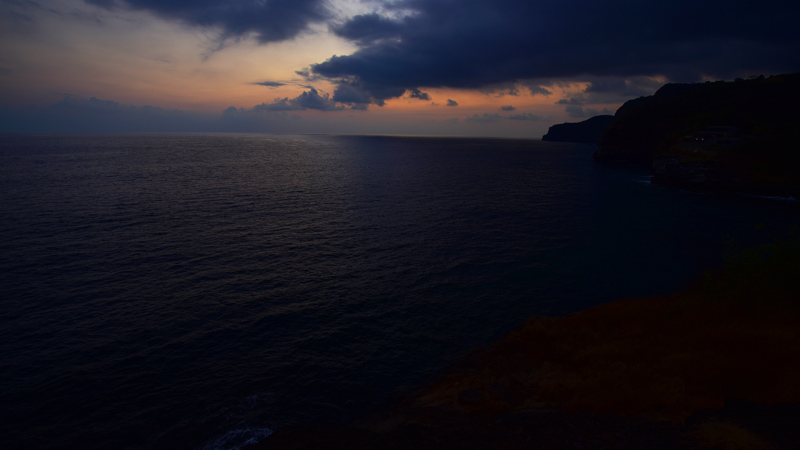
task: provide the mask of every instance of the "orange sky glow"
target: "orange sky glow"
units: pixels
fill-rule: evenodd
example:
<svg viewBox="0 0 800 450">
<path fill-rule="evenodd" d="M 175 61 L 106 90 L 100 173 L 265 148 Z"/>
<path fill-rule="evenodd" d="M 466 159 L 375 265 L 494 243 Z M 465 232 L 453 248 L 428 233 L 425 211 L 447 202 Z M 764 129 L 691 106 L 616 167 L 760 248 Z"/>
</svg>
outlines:
<svg viewBox="0 0 800 450">
<path fill-rule="evenodd" d="M 217 118 L 230 106 L 244 113 L 259 105 L 293 99 L 313 88 L 321 95 L 333 96 L 336 85 L 325 79 L 309 80 L 296 73 L 333 56 L 351 54 L 358 49 L 354 44 L 332 34 L 326 27 L 317 26 L 291 40 L 262 44 L 246 36 L 230 39 L 222 38 L 216 28 L 194 28 L 167 21 L 142 11 L 106 9 L 78 0 L 50 3 L 50 10 L 17 4 L 2 5 L 0 57 L 0 107 L 47 108 L 68 98 L 76 102 L 94 99 L 134 108 L 148 106 Z M 292 132 L 325 132 L 502 136 L 539 138 L 555 123 L 582 120 L 595 113 L 612 113 L 626 99 L 618 98 L 570 110 L 561 103 L 585 90 L 589 84 L 580 80 L 544 80 L 540 86 L 550 91 L 548 95 L 530 93 L 524 85 L 518 85 L 518 95 L 509 95 L 508 88 L 462 89 L 418 87 L 431 99 L 410 98 L 408 92 L 400 98 L 388 98 L 383 106 L 372 104 L 365 110 L 294 110 L 249 115 L 250 124 L 287 116 L 296 118 Z M 281 127 L 255 125 L 254 130 L 275 131 Z M 360 3 L 351 2 L 345 5 L 357 13 Z M 30 19 L 13 20 L 13 13 Z M 256 84 L 271 81 L 275 87 Z"/>
</svg>

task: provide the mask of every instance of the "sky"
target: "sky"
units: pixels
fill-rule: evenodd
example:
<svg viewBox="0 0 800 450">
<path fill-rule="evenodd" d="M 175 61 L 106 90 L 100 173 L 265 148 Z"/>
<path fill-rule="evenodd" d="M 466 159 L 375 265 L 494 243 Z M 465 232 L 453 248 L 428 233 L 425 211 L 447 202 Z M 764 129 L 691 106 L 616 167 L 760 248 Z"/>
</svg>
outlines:
<svg viewBox="0 0 800 450">
<path fill-rule="evenodd" d="M 800 1 L 766 0 L 756 3 L 711 1 L 549 0 L 0 0 L 0 132 L 90 132 L 199 131 L 487 136 L 540 138 L 553 123 L 576 122 L 598 114 L 611 114 L 626 100 L 653 93 L 666 82 L 696 82 L 800 72 Z"/>
</svg>

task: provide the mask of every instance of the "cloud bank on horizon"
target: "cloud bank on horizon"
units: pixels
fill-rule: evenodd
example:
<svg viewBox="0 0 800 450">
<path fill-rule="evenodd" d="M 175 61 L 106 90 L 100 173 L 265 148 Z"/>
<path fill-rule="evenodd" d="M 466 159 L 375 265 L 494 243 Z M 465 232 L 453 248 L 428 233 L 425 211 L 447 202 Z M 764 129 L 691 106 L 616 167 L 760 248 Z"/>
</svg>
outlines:
<svg viewBox="0 0 800 450">
<path fill-rule="evenodd" d="M 757 4 L 729 2 L 676 0 L 668 2 L 610 0 L 606 2 L 584 0 L 206 0 L 82 0 L 86 4 L 123 18 L 128 13 L 144 14 L 186 30 L 215 30 L 219 52 L 247 41 L 266 47 L 298 42 L 308 36 L 326 36 L 348 43 L 353 52 L 307 61 L 306 67 L 286 67 L 288 76 L 253 79 L 248 84 L 270 89 L 303 88 L 302 94 L 282 94 L 272 101 L 254 101 L 251 107 L 232 107 L 219 114 L 229 118 L 292 112 L 319 113 L 372 110 L 371 105 L 383 106 L 391 99 L 406 99 L 415 108 L 443 106 L 451 114 L 464 109 L 462 98 L 430 95 L 437 89 L 463 90 L 490 96 L 547 98 L 550 105 L 557 105 L 568 118 L 580 119 L 611 111 L 607 107 L 638 96 L 651 94 L 666 81 L 688 82 L 800 71 L 800 29 L 795 22 L 800 13 L 800 3 L 783 0 L 766 0 Z M 553 115 L 513 102 L 523 108 L 513 114 L 500 115 L 495 111 L 512 112 L 518 107 L 504 106 L 466 113 L 461 119 L 468 122 L 545 121 Z M 6 3 L 7 22 L 21 26 L 37 19 L 22 12 L 46 9 L 48 0 L 29 2 L 15 0 Z M 47 110 L 49 115 L 69 106 L 82 111 L 75 99 L 66 100 Z M 13 72 L 12 63 L 0 58 L 0 75 Z M 3 32 L 7 46 L 15 35 L 11 28 Z M 571 83 L 584 83 L 579 91 L 565 88 Z M 325 93 L 318 83 L 327 83 L 332 93 Z M 97 98 L 80 104 L 98 106 Z M 113 93 L 98 96 L 113 98 Z"/>
</svg>

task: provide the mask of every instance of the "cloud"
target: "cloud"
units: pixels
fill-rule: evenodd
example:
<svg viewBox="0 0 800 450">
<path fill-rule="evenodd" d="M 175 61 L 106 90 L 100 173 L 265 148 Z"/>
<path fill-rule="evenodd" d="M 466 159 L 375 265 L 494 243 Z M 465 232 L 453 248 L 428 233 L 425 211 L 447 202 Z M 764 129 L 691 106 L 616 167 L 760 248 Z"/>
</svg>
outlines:
<svg viewBox="0 0 800 450">
<path fill-rule="evenodd" d="M 260 108 L 261 105 L 257 105 L 252 108 L 237 108 L 232 106 L 226 109 L 216 118 L 211 128 L 206 131 L 262 132 L 275 132 L 279 133 L 290 132 L 297 129 L 298 125 L 302 122 L 302 118 L 295 114 L 290 114 L 288 110 L 283 111 L 271 110 Z"/>
<path fill-rule="evenodd" d="M 552 120 L 552 117 L 548 117 L 537 115 L 530 113 L 510 114 L 512 115 L 502 116 L 497 113 L 484 113 L 483 115 L 475 114 L 466 118 L 467 122 L 477 122 L 484 123 L 495 122 L 503 120 L 528 121 L 548 121 Z"/>
<path fill-rule="evenodd" d="M 135 10 L 145 10 L 165 19 L 178 21 L 191 26 L 204 27 L 216 27 L 222 30 L 224 37 L 240 37 L 252 34 L 259 43 L 279 42 L 294 38 L 314 24 L 328 20 L 333 16 L 325 0 L 196 0 L 84 0 L 90 3 L 111 9 L 120 5 Z"/>
<path fill-rule="evenodd" d="M 416 88 L 411 88 L 413 89 L 409 89 L 410 94 L 409 95 L 410 98 L 414 98 L 427 101 L 430 101 L 431 99 L 428 93 L 423 92 Z"/>
<path fill-rule="evenodd" d="M 588 117 L 583 107 L 575 105 L 569 104 L 565 109 L 568 115 L 573 118 L 583 118 Z"/>
<path fill-rule="evenodd" d="M 309 82 L 312 82 L 317 81 L 324 78 L 320 76 L 311 72 L 309 68 L 299 70 L 295 71 L 295 74 L 299 75 L 301 77 L 305 80 Z"/>
<path fill-rule="evenodd" d="M 555 104 L 570 105 L 582 105 L 586 103 L 586 98 L 581 93 L 571 97 L 559 99 Z"/>
<path fill-rule="evenodd" d="M 346 112 L 341 114 L 304 114 L 293 101 L 297 99 L 283 99 L 251 107 L 231 107 L 212 113 L 201 113 L 166 109 L 155 106 L 134 106 L 105 99 L 89 98 L 67 95 L 60 101 L 45 107 L 24 107 L 0 106 L 0 132 L 31 132 L 76 133 L 99 132 L 109 133 L 146 132 L 251 132 L 285 134 L 307 133 L 394 134 L 438 134 L 445 132 L 449 135 L 496 135 L 496 131 L 509 124 L 509 120 L 535 120 L 534 115 L 526 114 L 503 116 L 495 113 L 477 114 L 468 118 L 463 117 L 424 121 L 414 119 L 410 121 L 394 120 L 388 121 L 374 120 L 366 115 Z M 552 123 L 552 118 L 542 118 L 541 122 L 530 122 L 516 128 L 518 137 L 542 136 L 548 123 Z M 355 104 L 346 111 L 356 111 L 368 105 Z M 484 123 L 478 127 L 474 122 Z"/>
<path fill-rule="evenodd" d="M 629 78 L 588 76 L 585 81 L 589 82 L 587 86 L 583 92 L 577 93 L 567 100 L 569 104 L 600 104 L 621 103 L 632 98 L 651 95 L 663 85 L 663 81 L 649 77 L 631 77 Z M 564 104 L 564 102 L 558 102 Z"/>
<path fill-rule="evenodd" d="M 0 131 L 23 132 L 128 132 L 151 131 L 202 131 L 214 126 L 215 119 L 214 115 L 187 112 L 179 110 L 170 110 L 148 105 L 142 106 L 125 105 L 114 101 L 92 97 L 88 99 L 66 94 L 62 100 L 46 106 L 18 108 L 4 107 L 0 108 Z"/>
<path fill-rule="evenodd" d="M 449 99 L 447 99 L 447 103 L 446 106 L 453 107 L 457 107 L 458 105 L 458 104 L 455 100 Z"/>
<path fill-rule="evenodd" d="M 373 14 L 358 15 L 342 23 L 332 24 L 329 28 L 335 35 L 353 41 L 362 46 L 373 44 L 382 40 L 398 37 L 403 28 L 400 22 L 372 13 Z"/>
<path fill-rule="evenodd" d="M 549 90 L 541 86 L 535 85 L 529 85 L 528 88 L 532 96 L 533 95 L 539 95 L 548 96 L 552 94 L 553 93 Z"/>
<path fill-rule="evenodd" d="M 517 96 L 520 94 L 520 90 L 518 84 L 514 81 L 507 82 L 495 83 L 485 86 L 480 87 L 479 90 L 483 93 L 489 95 L 494 95 L 497 97 L 502 97 L 507 95 L 512 96 Z"/>
<path fill-rule="evenodd" d="M 526 90 L 532 95 L 542 95 L 547 96 L 552 94 L 551 91 L 541 86 L 542 84 L 549 85 L 554 83 L 550 80 L 519 80 L 495 83 L 478 88 L 483 93 L 489 95 L 494 95 L 497 97 L 502 97 L 507 95 L 512 96 L 519 96 L 522 92 Z"/>
<path fill-rule="evenodd" d="M 588 77 L 589 82 L 585 89 L 579 92 L 569 92 L 565 98 L 558 99 L 555 103 L 566 106 L 565 110 L 571 118 L 587 118 L 602 114 L 614 114 L 606 107 L 601 110 L 594 108 L 585 108 L 586 105 L 605 105 L 622 103 L 633 98 L 650 95 L 663 85 L 661 81 L 647 77 L 635 77 L 627 79 L 612 77 Z"/>
<path fill-rule="evenodd" d="M 293 98 L 284 98 L 246 108 L 229 107 L 220 113 L 198 113 L 147 105 L 135 106 L 95 97 L 85 98 L 68 94 L 58 102 L 42 107 L 20 107 L 0 106 L 0 132 L 181 132 L 202 131 L 269 132 L 284 133 L 301 131 L 308 132 L 319 128 L 320 122 L 309 121 L 297 114 L 303 110 L 340 111 L 349 108 L 337 104 L 326 94 L 322 95 L 313 88 Z M 366 105 L 353 104 L 349 109 L 357 110 L 364 109 Z"/>
<path fill-rule="evenodd" d="M 256 82 L 252 84 L 259 85 L 269 87 L 279 87 L 284 86 L 287 84 L 286 83 L 271 81 L 265 81 L 261 82 Z"/>
<path fill-rule="evenodd" d="M 512 111 L 516 110 L 516 108 L 510 105 L 505 105 L 500 107 L 500 110 L 505 111 Z"/>
<path fill-rule="evenodd" d="M 337 104 L 328 94 L 320 95 L 316 89 L 310 87 L 310 91 L 305 91 L 295 98 L 291 99 L 288 98 L 276 99 L 271 103 L 263 103 L 252 108 L 256 111 L 275 112 L 280 111 L 298 111 L 310 109 L 324 111 L 337 111 L 345 109 L 345 107 Z"/>
<path fill-rule="evenodd" d="M 371 97 L 357 86 L 345 83 L 340 83 L 334 90 L 333 100 L 340 103 L 349 104 L 356 109 L 366 109 L 368 104 L 372 103 Z M 361 105 L 357 108 L 355 108 L 354 105 Z"/>
<path fill-rule="evenodd" d="M 385 19 L 375 15 L 358 16 L 338 26 L 335 32 L 359 45 L 359 49 L 350 55 L 333 57 L 310 67 L 314 74 L 331 79 L 357 79 L 365 91 L 377 100 L 398 97 L 409 89 L 421 87 L 478 89 L 496 84 L 551 79 L 585 80 L 587 76 L 602 77 L 610 84 L 614 78 L 658 77 L 670 81 L 698 81 L 704 77 L 731 78 L 739 74 L 792 72 L 800 70 L 800 29 L 794 22 L 800 11 L 800 3 L 770 0 L 755 7 L 751 4 L 689 1 L 656 2 L 621 0 L 564 2 L 560 0 L 523 1 L 519 0 L 465 0 L 456 8 L 451 0 L 399 0 L 384 6 L 409 12 L 400 20 Z M 530 88 L 532 93 L 546 95 L 549 91 L 538 84 Z"/>
<path fill-rule="evenodd" d="M 526 121 L 537 121 L 550 120 L 550 117 L 541 116 L 539 115 L 535 115 L 531 113 L 522 113 L 520 114 L 514 114 L 507 116 L 507 119 L 513 120 Z"/>
<path fill-rule="evenodd" d="M 262 103 L 253 107 L 254 112 L 255 111 L 276 112 L 281 111 L 298 111 L 306 109 L 295 102 L 295 99 L 289 100 L 288 97 L 281 99 L 277 98 L 271 103 Z"/>
</svg>

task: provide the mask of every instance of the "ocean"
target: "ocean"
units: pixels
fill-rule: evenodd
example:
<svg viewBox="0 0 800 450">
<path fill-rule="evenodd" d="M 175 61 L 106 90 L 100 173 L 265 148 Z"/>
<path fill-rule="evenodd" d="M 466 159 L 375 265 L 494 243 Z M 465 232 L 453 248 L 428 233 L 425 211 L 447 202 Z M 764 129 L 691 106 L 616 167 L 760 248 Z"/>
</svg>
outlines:
<svg viewBox="0 0 800 450">
<path fill-rule="evenodd" d="M 6 449 L 236 449 L 265 438 L 275 429 L 296 424 L 339 424 L 390 406 L 463 355 L 520 326 L 528 317 L 562 315 L 616 299 L 664 294 L 684 287 L 705 270 L 720 265 L 732 245 L 752 245 L 785 233 L 800 224 L 800 203 L 792 200 L 684 192 L 652 186 L 642 169 L 593 163 L 593 145 L 530 140 L 364 136 L 279 136 L 240 134 L 14 135 L 0 135 L 0 439 Z"/>
</svg>

